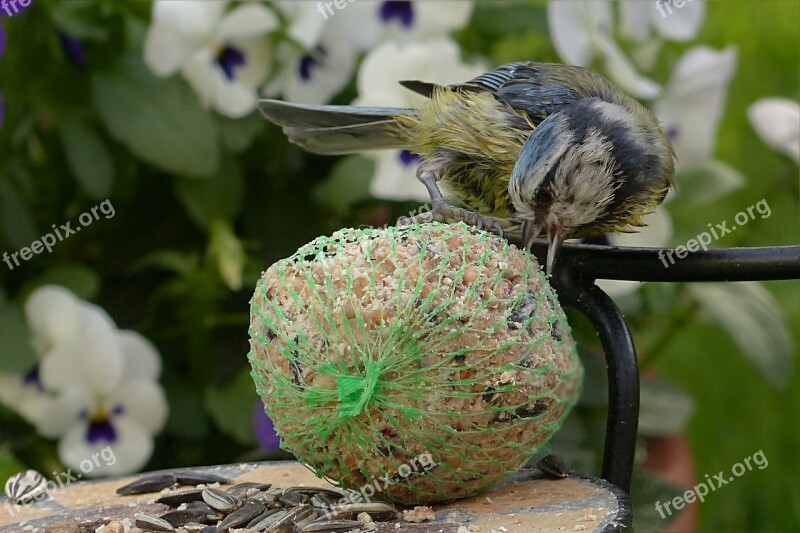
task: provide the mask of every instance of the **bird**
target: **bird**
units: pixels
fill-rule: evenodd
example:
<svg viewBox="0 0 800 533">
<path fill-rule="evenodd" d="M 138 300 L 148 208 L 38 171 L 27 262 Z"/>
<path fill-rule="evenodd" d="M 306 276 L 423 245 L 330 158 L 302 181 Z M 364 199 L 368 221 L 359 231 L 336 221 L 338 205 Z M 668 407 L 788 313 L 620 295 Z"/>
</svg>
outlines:
<svg viewBox="0 0 800 533">
<path fill-rule="evenodd" d="M 597 73 L 583 67 L 561 64 L 520 61 L 505 64 L 463 83 L 443 85 L 417 80 L 400 81 L 402 86 L 428 98 L 417 108 L 402 108 L 299 104 L 270 99 L 259 100 L 258 108 L 267 119 L 281 127 L 290 141 L 313 153 L 335 155 L 378 149 L 405 149 L 421 157 L 416 177 L 424 184 L 432 200 L 431 218 L 444 222 L 464 221 L 483 228 L 516 233 L 528 250 L 536 238 L 547 237 L 548 247 L 545 270 L 552 277 L 559 249 L 565 239 L 595 236 L 614 231 L 631 232 L 645 224 L 644 218 L 660 204 L 674 184 L 676 153 L 654 113 Z"/>
</svg>

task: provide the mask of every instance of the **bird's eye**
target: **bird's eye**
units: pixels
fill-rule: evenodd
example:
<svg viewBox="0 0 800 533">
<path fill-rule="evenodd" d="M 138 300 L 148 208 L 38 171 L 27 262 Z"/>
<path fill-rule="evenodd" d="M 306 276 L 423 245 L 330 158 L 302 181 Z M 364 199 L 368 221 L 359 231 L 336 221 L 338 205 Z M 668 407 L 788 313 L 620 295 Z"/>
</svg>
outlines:
<svg viewBox="0 0 800 533">
<path fill-rule="evenodd" d="M 551 191 L 547 188 L 541 188 L 536 192 L 535 198 L 537 203 L 547 204 L 551 203 L 552 199 L 552 195 Z"/>
</svg>

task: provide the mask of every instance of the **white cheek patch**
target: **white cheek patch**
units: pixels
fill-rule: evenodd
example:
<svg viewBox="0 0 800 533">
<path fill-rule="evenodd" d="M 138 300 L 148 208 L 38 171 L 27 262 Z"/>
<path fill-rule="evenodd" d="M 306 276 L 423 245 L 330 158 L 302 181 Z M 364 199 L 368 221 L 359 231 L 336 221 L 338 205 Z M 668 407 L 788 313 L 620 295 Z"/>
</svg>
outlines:
<svg viewBox="0 0 800 533">
<path fill-rule="evenodd" d="M 566 227 L 576 227 L 592 222 L 604 214 L 607 207 L 614 199 L 614 193 L 618 185 L 613 177 L 617 170 L 617 166 L 611 155 L 611 143 L 596 130 L 591 130 L 582 144 L 573 145 L 563 160 L 557 171 L 552 185 L 553 199 L 549 212 L 551 218 L 558 220 L 559 224 Z"/>
</svg>

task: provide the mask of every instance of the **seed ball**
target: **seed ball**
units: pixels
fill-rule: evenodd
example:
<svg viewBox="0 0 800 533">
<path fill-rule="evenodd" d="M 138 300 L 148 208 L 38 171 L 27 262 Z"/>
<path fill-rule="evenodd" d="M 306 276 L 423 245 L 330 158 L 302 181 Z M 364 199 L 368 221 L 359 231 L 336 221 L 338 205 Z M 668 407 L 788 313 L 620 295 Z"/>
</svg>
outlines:
<svg viewBox="0 0 800 533">
<path fill-rule="evenodd" d="M 430 504 L 474 495 L 516 471 L 537 452 L 559 427 L 579 395 L 583 372 L 565 314 L 535 259 L 499 237 L 461 224 L 428 223 L 400 228 L 345 230 L 309 243 L 292 256 L 273 264 L 260 278 L 251 302 L 250 357 L 254 382 L 284 446 L 320 475 L 361 493 L 361 498 L 384 499 L 406 504 Z"/>
</svg>

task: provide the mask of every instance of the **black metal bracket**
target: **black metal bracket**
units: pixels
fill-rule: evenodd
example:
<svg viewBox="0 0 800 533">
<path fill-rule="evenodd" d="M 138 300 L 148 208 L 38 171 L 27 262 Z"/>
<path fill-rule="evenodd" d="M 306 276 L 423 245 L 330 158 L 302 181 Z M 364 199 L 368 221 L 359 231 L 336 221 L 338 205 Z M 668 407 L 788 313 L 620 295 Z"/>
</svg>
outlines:
<svg viewBox="0 0 800 533">
<path fill-rule="evenodd" d="M 596 279 L 674 282 L 751 281 L 800 279 L 800 246 L 758 247 L 702 250 L 678 256 L 676 250 L 652 248 L 625 248 L 580 244 L 566 244 L 561 249 L 552 282 L 562 304 L 575 308 L 588 318 L 598 333 L 606 358 L 609 402 L 601 477 L 628 493 L 631 485 L 639 415 L 639 375 L 635 347 L 628 327 L 621 312 L 612 299 L 595 284 Z M 548 244 L 536 241 L 531 250 L 542 265 L 546 257 Z M 520 247 L 520 240 L 509 235 L 508 241 Z"/>
</svg>

